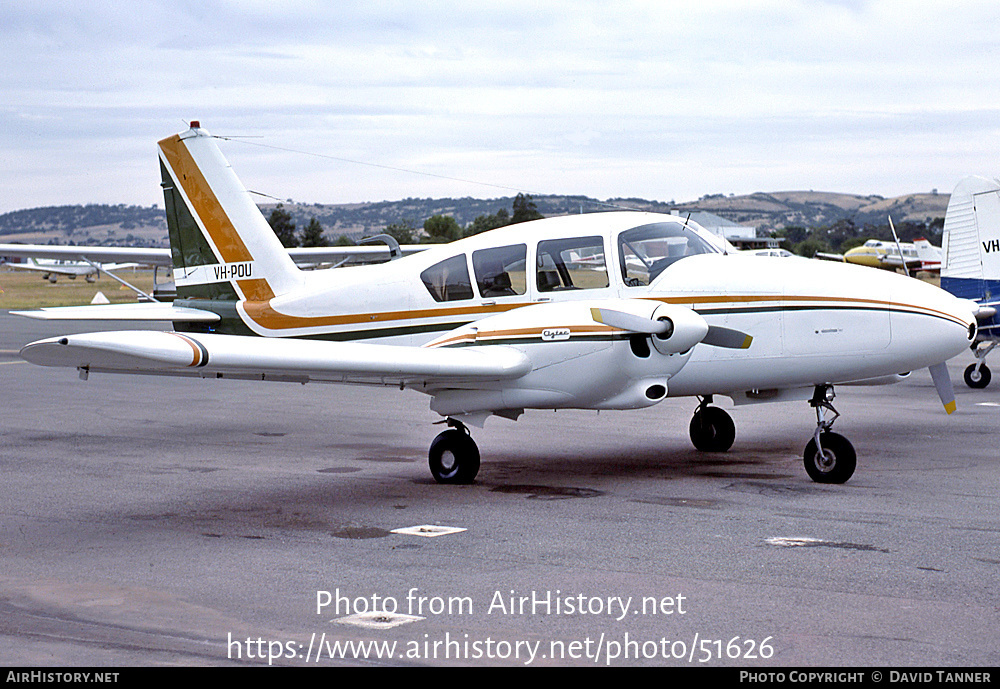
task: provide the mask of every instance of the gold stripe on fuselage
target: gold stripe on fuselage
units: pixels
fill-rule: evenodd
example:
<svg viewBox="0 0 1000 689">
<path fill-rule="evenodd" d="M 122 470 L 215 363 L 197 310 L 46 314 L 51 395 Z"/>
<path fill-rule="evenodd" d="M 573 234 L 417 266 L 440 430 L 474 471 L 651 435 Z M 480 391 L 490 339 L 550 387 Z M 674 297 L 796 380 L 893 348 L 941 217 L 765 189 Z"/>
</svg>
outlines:
<svg viewBox="0 0 1000 689">
<path fill-rule="evenodd" d="M 418 320 L 422 321 L 430 319 L 463 316 L 475 321 L 486 316 L 504 312 L 531 304 L 502 304 L 486 306 L 480 305 L 449 308 L 438 308 L 322 316 L 293 316 L 276 311 L 268 301 L 247 301 L 242 304 L 243 309 L 249 318 L 260 327 L 275 331 L 307 328 L 345 326 Z"/>
<path fill-rule="evenodd" d="M 640 297 L 646 299 L 670 304 L 714 306 L 743 305 L 751 303 L 779 302 L 783 305 L 777 308 L 789 308 L 788 302 L 802 302 L 808 305 L 813 305 L 823 302 L 847 305 L 856 308 L 879 308 L 892 311 L 916 312 L 943 318 L 967 327 L 967 323 L 947 312 L 924 306 L 892 301 L 872 299 L 860 299 L 849 297 L 800 296 L 722 295 L 716 296 L 667 297 Z"/>
<path fill-rule="evenodd" d="M 430 330 L 439 330 L 441 325 L 459 327 L 463 323 L 449 323 L 448 318 L 464 317 L 470 322 L 484 317 L 535 304 L 539 302 L 483 306 L 479 305 L 457 307 L 347 314 L 334 316 L 293 316 L 277 312 L 268 301 L 251 302 L 242 303 L 246 316 L 259 326 L 274 331 L 314 328 L 338 328 L 376 324 L 402 325 L 407 322 L 418 321 Z M 793 308 L 797 305 L 819 308 L 826 304 L 833 308 L 879 309 L 904 313 L 913 313 L 942 318 L 968 328 L 968 324 L 946 312 L 924 306 L 884 300 L 840 297 L 765 295 L 716 295 L 700 296 L 641 297 L 645 299 L 671 304 L 699 306 L 724 308 L 730 306 L 737 309 L 765 304 L 776 310 Z M 479 339 L 487 337 L 483 333 Z"/>
<path fill-rule="evenodd" d="M 433 348 L 444 347 L 459 344 L 477 343 L 486 344 L 494 340 L 542 338 L 544 332 L 549 327 L 534 327 L 530 328 L 484 331 L 479 331 L 475 333 L 464 333 L 433 343 Z M 573 337 L 597 335 L 604 335 L 622 331 L 610 326 L 596 325 L 594 326 L 564 326 L 569 332 L 569 337 Z"/>
</svg>

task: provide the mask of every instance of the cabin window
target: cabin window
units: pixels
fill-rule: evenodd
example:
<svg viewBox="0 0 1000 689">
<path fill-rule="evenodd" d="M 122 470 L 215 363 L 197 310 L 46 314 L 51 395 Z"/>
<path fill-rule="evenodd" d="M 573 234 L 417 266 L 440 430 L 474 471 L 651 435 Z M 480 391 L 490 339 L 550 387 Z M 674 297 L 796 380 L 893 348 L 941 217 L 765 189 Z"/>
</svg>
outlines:
<svg viewBox="0 0 1000 689">
<path fill-rule="evenodd" d="M 604 288 L 609 286 L 603 238 L 598 236 L 541 241 L 538 245 L 537 262 L 537 285 L 539 292 L 545 292 L 576 289 L 587 289 Z"/>
<path fill-rule="evenodd" d="M 442 302 L 469 299 L 474 297 L 465 254 L 461 254 L 435 264 L 423 271 L 420 275 L 421 279 L 435 301 Z"/>
<path fill-rule="evenodd" d="M 625 286 L 644 286 L 649 284 L 666 268 L 682 258 L 692 255 L 708 253 L 718 253 L 718 249 L 682 223 L 670 221 L 641 226 L 621 232 L 618 237 L 619 260 Z"/>
<path fill-rule="evenodd" d="M 481 297 L 488 298 L 522 295 L 526 293 L 526 244 L 521 244 L 474 251 L 472 255 L 473 266 Z"/>
</svg>

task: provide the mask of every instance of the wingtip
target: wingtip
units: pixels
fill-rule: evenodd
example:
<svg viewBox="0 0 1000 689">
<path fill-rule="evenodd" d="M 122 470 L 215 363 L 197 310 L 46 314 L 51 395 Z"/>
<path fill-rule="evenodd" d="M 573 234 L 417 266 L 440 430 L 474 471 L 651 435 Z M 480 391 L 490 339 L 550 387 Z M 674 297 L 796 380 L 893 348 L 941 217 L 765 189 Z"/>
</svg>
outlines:
<svg viewBox="0 0 1000 689">
<path fill-rule="evenodd" d="M 10 311 L 9 313 L 13 315 L 31 318 L 36 319 L 46 319 L 47 317 L 44 310 L 38 310 L 32 311 L 20 310 L 18 311 Z"/>
</svg>

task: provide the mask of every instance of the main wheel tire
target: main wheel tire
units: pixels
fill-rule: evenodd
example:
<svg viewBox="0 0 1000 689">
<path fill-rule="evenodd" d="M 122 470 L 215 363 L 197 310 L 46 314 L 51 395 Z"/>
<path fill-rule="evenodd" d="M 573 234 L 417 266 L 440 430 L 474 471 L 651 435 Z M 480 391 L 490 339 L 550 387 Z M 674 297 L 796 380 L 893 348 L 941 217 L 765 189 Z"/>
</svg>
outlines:
<svg viewBox="0 0 1000 689">
<path fill-rule="evenodd" d="M 987 387 L 991 381 L 991 370 L 983 363 L 977 372 L 976 368 L 976 364 L 971 364 L 964 370 L 964 379 L 968 387 L 979 389 Z"/>
<path fill-rule="evenodd" d="M 477 445 L 466 432 L 456 429 L 450 429 L 439 434 L 431 444 L 429 452 L 429 465 L 431 473 L 436 481 L 443 484 L 471 484 L 475 479 L 480 467 L 480 456 Z"/>
<path fill-rule="evenodd" d="M 856 468 L 857 459 L 855 450 L 852 445 L 844 436 L 828 431 L 820 434 L 820 443 L 823 450 L 822 455 L 818 450 L 815 439 L 810 440 L 804 451 L 804 463 L 806 471 L 812 480 L 821 483 L 841 484 L 850 479 Z"/>
<path fill-rule="evenodd" d="M 717 407 L 708 406 L 697 409 L 689 425 L 690 438 L 696 449 L 707 452 L 725 452 L 731 448 L 735 440 L 736 431 L 734 422 L 728 413 Z"/>
</svg>

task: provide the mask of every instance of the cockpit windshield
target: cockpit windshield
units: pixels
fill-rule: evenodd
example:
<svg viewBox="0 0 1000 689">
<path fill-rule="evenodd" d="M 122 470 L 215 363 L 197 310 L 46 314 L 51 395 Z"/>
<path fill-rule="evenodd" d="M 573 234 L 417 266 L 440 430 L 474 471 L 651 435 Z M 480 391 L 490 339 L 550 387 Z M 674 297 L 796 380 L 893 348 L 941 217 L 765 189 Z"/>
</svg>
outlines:
<svg viewBox="0 0 1000 689">
<path fill-rule="evenodd" d="M 670 221 L 641 226 L 621 232 L 618 236 L 618 251 L 622 276 L 626 286 L 644 286 L 649 284 L 668 266 L 685 257 L 698 254 L 719 253 L 719 249 L 680 222 Z"/>
</svg>

